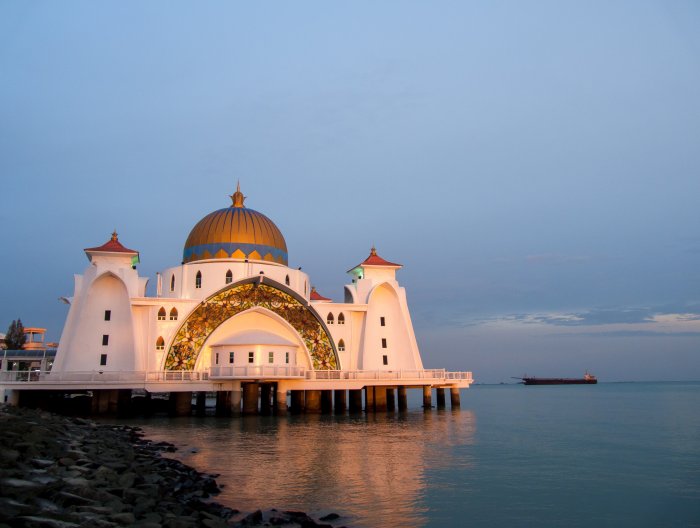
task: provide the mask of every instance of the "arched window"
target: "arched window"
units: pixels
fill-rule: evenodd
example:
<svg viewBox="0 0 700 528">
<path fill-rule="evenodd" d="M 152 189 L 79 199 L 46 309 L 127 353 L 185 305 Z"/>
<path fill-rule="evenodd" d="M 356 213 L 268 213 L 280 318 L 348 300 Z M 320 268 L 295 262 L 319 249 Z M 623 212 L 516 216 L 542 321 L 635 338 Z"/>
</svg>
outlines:
<svg viewBox="0 0 700 528">
<path fill-rule="evenodd" d="M 158 312 L 157 320 L 166 320 L 166 312 L 164 308 L 165 307 L 161 307 Z"/>
<path fill-rule="evenodd" d="M 225 279 L 225 283 L 228 284 L 232 283 L 233 281 L 233 275 L 230 269 L 226 272 Z"/>
<path fill-rule="evenodd" d="M 173 292 L 174 292 L 175 286 L 175 278 L 174 274 L 171 275 L 170 286 L 170 291 Z"/>
<path fill-rule="evenodd" d="M 342 352 L 345 351 L 345 344 L 343 339 L 341 339 L 338 343 L 338 351 Z"/>
<path fill-rule="evenodd" d="M 176 321 L 178 318 L 178 313 L 177 309 L 173 307 L 170 312 L 170 320 L 172 321 Z"/>
<path fill-rule="evenodd" d="M 156 350 L 164 350 L 165 346 L 165 344 L 164 340 L 162 336 L 159 336 L 156 342 Z"/>
<path fill-rule="evenodd" d="M 332 313 L 328 313 L 327 320 L 327 324 L 330 325 L 334 324 L 334 317 Z"/>
<path fill-rule="evenodd" d="M 288 287 L 290 284 L 290 280 L 289 275 L 286 275 L 285 282 L 285 283 Z"/>
<path fill-rule="evenodd" d="M 202 280 L 202 276 L 201 271 L 198 271 L 196 275 L 195 282 L 195 288 L 201 288 Z"/>
<path fill-rule="evenodd" d="M 345 321 L 345 318 L 343 313 L 338 314 L 337 323 L 339 325 L 344 325 Z"/>
</svg>

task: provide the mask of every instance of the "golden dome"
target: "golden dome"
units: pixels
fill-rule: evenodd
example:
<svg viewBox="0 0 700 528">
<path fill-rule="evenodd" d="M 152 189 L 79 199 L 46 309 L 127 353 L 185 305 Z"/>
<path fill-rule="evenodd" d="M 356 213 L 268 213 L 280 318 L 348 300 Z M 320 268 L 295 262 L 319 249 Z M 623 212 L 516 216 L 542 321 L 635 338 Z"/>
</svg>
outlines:
<svg viewBox="0 0 700 528">
<path fill-rule="evenodd" d="M 211 259 L 231 259 L 267 261 L 287 265 L 288 261 L 286 242 L 279 229 L 267 216 L 244 206 L 245 197 L 240 191 L 240 184 L 232 196 L 232 206 L 215 211 L 207 215 L 194 226 L 187 239 L 183 253 L 183 262 L 190 262 Z"/>
</svg>

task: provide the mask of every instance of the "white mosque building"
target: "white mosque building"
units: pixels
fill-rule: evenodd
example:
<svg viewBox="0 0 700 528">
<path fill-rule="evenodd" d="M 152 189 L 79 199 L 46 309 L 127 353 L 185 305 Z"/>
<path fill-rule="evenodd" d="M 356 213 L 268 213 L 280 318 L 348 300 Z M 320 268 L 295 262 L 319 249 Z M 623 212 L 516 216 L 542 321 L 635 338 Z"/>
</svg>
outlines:
<svg viewBox="0 0 700 528">
<path fill-rule="evenodd" d="M 179 392 L 212 390 L 228 393 L 227 404 L 239 410 L 242 393 L 244 410 L 257 408 L 258 388 L 271 384 L 279 410 L 287 407 L 287 390 L 292 392 L 293 403 L 315 410 L 326 391 L 345 401 L 341 391 L 350 390 L 351 407 L 355 391 L 365 390 L 366 405 L 385 406 L 385 388 L 392 406 L 394 388 L 399 390 L 399 408 L 407 387 L 422 387 L 430 405 L 430 388 L 441 390 L 452 388 L 453 404 L 459 403 L 458 389 L 471 384 L 471 373 L 424 369 L 413 328 L 405 291 L 395 276 L 401 265 L 383 259 L 373 247 L 368 257 L 348 271 L 352 281 L 344 286 L 344 302 L 333 302 L 316 292 L 307 273 L 288 267 L 287 245 L 281 232 L 267 216 L 247 207 L 239 186 L 233 196 L 231 205 L 208 214 L 194 226 L 185 242 L 182 263 L 157 274 L 156 296 L 146 295 L 148 279 L 137 274 L 138 251 L 124 247 L 115 232 L 104 245 L 84 249 L 90 263 L 82 275 L 75 275 L 75 288 L 52 370 L 42 381 L 54 388 L 83 379 L 86 388 L 165 390 Z"/>
</svg>

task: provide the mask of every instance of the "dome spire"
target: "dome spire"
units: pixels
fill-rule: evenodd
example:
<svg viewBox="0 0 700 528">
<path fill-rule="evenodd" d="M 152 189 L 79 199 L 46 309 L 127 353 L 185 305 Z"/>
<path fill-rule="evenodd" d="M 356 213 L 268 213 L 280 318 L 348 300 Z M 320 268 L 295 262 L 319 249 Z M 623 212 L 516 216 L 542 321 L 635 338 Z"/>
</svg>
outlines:
<svg viewBox="0 0 700 528">
<path fill-rule="evenodd" d="M 244 201 L 246 197 L 243 194 L 240 190 L 240 180 L 237 183 L 237 189 L 234 194 L 228 196 L 232 199 L 232 203 L 231 207 L 239 208 L 244 207 Z"/>
</svg>

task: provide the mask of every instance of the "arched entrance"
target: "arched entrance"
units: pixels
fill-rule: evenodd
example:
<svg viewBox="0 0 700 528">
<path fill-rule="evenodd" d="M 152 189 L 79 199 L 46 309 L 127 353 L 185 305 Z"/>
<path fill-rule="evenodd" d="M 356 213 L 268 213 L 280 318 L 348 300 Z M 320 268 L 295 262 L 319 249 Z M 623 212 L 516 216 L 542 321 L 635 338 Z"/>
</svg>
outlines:
<svg viewBox="0 0 700 528">
<path fill-rule="evenodd" d="M 255 307 L 262 307 L 280 316 L 292 326 L 302 339 L 312 360 L 314 369 L 319 370 L 337 370 L 340 366 L 337 353 L 329 333 L 322 320 L 304 299 L 288 288 L 271 280 L 261 277 L 239 281 L 221 290 L 200 303 L 186 318 L 178 330 L 169 348 L 164 365 L 165 370 L 193 370 L 203 346 L 209 335 L 228 319 L 240 313 Z"/>
</svg>

